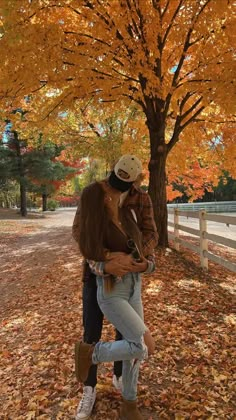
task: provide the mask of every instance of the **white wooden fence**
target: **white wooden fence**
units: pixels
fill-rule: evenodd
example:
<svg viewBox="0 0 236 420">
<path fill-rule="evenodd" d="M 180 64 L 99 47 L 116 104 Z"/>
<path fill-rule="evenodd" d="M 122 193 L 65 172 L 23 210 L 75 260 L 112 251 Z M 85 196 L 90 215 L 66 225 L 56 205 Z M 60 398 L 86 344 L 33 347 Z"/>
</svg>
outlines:
<svg viewBox="0 0 236 420">
<path fill-rule="evenodd" d="M 205 210 L 209 213 L 221 213 L 236 212 L 236 200 L 232 201 L 224 201 L 220 202 L 215 201 L 211 202 L 186 203 L 181 203 L 167 204 L 168 211 L 170 209 L 172 209 L 177 208 L 182 211 L 194 211 Z"/>
<path fill-rule="evenodd" d="M 208 269 L 208 260 L 214 261 L 214 262 L 219 264 L 236 273 L 236 264 L 228 260 L 226 260 L 208 251 L 208 242 L 209 240 L 218 244 L 221 244 L 231 248 L 236 249 L 236 240 L 230 239 L 214 234 L 207 232 L 207 221 L 213 221 L 226 224 L 227 226 L 232 225 L 236 225 L 236 217 L 232 216 L 226 216 L 215 214 L 208 214 L 204 209 L 197 212 L 185 211 L 179 211 L 177 207 L 174 209 L 168 209 L 168 213 L 174 214 L 174 222 L 168 221 L 168 226 L 173 227 L 175 231 L 171 232 L 168 232 L 169 239 L 174 240 L 174 249 L 179 250 L 181 244 L 185 247 L 195 252 L 200 255 L 200 259 L 201 267 Z M 199 229 L 195 229 L 181 224 L 179 224 L 179 216 L 184 216 L 191 218 L 199 219 Z M 196 245 L 180 237 L 179 233 L 181 230 L 199 238 L 199 246 Z"/>
</svg>

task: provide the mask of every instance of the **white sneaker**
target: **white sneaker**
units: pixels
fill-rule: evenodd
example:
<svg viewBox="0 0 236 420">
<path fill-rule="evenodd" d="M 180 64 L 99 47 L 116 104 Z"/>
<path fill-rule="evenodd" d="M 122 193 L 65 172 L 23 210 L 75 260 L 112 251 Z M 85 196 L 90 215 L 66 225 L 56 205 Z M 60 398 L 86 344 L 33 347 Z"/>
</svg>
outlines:
<svg viewBox="0 0 236 420">
<path fill-rule="evenodd" d="M 122 392 L 123 385 L 122 384 L 122 376 L 118 378 L 116 377 L 118 376 L 114 375 L 113 376 L 112 382 L 114 386 L 116 389 L 117 390 L 120 392 Z"/>
<path fill-rule="evenodd" d="M 75 420 L 79 420 L 83 419 L 84 420 L 89 418 L 91 414 L 96 398 L 96 389 L 90 386 L 85 386 L 84 385 L 82 398 L 78 406 L 76 414 Z"/>
</svg>

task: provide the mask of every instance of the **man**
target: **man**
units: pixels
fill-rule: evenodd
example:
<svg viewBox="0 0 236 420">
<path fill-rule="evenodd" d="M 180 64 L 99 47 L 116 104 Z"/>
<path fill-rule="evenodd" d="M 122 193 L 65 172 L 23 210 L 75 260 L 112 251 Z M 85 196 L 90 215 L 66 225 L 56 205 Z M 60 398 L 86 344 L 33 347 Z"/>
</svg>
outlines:
<svg viewBox="0 0 236 420">
<path fill-rule="evenodd" d="M 119 159 L 109 177 L 109 181 L 117 188 L 124 191 L 121 196 L 120 206 L 128 207 L 131 211 L 139 228 L 142 233 L 143 251 L 144 255 L 150 255 L 157 244 L 158 236 L 154 220 L 152 204 L 150 197 L 138 186 L 140 182 L 142 169 L 141 163 L 137 157 L 133 155 L 124 155 Z M 83 338 L 86 343 L 91 344 L 100 340 L 102 332 L 103 319 L 103 315 L 97 302 L 97 295 L 96 276 L 91 271 L 87 262 L 84 262 L 83 283 L 83 320 L 84 334 Z M 88 419 L 91 413 L 96 397 L 97 371 L 97 365 L 92 365 L 90 369 L 88 377 L 84 385 L 83 395 L 77 410 L 76 420 Z M 122 276 L 129 270 L 122 258 L 117 254 L 106 262 L 100 262 L 94 264 L 100 264 L 99 269 L 105 273 L 115 276 Z M 122 383 L 122 362 L 115 362 L 114 367 L 113 384 L 117 389 L 121 389 Z M 79 229 L 79 214 L 80 210 L 78 206 L 73 225 L 72 232 L 74 238 L 78 243 Z M 125 189 L 129 183 L 122 181 L 126 175 L 132 175 L 132 181 L 127 190 L 122 190 L 124 183 Z M 116 333 L 116 340 L 122 338 L 118 331 Z"/>
</svg>

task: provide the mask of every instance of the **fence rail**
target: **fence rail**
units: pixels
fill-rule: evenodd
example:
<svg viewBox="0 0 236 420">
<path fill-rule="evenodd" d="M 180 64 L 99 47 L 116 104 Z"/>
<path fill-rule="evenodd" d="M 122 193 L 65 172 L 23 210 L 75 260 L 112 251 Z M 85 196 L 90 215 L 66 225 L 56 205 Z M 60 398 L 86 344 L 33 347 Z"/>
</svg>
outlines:
<svg viewBox="0 0 236 420">
<path fill-rule="evenodd" d="M 212 253 L 208 251 L 208 240 L 231 248 L 236 249 L 236 240 L 231 239 L 218 235 L 207 232 L 207 221 L 212 221 L 228 225 L 236 225 L 236 217 L 232 216 L 228 216 L 208 214 L 205 210 L 200 210 L 199 212 L 181 211 L 177 208 L 172 209 L 168 208 L 168 213 L 174 214 L 174 222 L 168 220 L 168 226 L 173 227 L 175 231 L 169 231 L 168 233 L 169 239 L 172 239 L 174 243 L 174 247 L 178 252 L 181 245 L 200 255 L 200 261 L 201 267 L 208 269 L 208 259 L 219 264 L 236 273 L 236 264 Z M 189 218 L 199 219 L 199 229 L 192 228 L 179 223 L 179 216 L 186 216 Z M 199 238 L 199 245 L 196 245 L 180 237 L 180 231 L 186 232 Z"/>
<path fill-rule="evenodd" d="M 189 212 L 190 211 L 194 211 L 198 212 L 200 210 L 205 210 L 209 213 L 219 213 L 236 212 L 236 201 L 226 201 L 218 202 L 220 201 L 216 202 L 210 202 L 188 203 L 181 203 L 169 204 L 167 205 L 168 209 L 172 209 L 177 208 L 181 211 L 185 211 Z"/>
</svg>

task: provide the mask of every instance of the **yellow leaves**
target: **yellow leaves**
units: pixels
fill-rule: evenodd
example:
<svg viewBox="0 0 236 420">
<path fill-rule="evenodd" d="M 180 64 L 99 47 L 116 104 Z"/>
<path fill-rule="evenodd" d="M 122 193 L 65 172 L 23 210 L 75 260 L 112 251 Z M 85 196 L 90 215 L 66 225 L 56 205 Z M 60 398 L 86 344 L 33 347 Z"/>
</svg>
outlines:
<svg viewBox="0 0 236 420">
<path fill-rule="evenodd" d="M 112 385 L 107 383 L 99 383 L 96 388 L 101 391 L 111 391 Z"/>
<path fill-rule="evenodd" d="M 28 420 L 32 420 L 36 419 L 36 416 L 37 412 L 35 411 L 31 411 L 27 413 L 25 419 Z"/>
<path fill-rule="evenodd" d="M 181 8 L 179 0 L 154 2 L 143 0 L 138 2 L 117 0 L 105 1 L 91 0 L 92 8 L 89 2 L 72 0 L 63 0 L 59 2 L 22 0 L 21 5 L 13 1 L 4 1 L 1 14 L 5 33 L 1 40 L 1 53 L 0 86 L 1 108 L 7 108 L 9 113 L 18 103 L 15 98 L 33 92 L 33 106 L 29 112 L 33 127 L 49 136 L 50 141 L 76 144 L 76 153 L 86 156 L 100 157 L 110 164 L 123 151 L 137 151 L 146 162 L 149 156 L 148 132 L 143 120 L 133 122 L 123 130 L 116 130 L 101 139 L 89 125 L 76 121 L 76 116 L 67 121 L 62 121 L 61 114 L 76 110 L 76 100 L 90 101 L 91 97 L 100 107 L 101 101 L 115 102 L 118 107 L 122 100 L 134 101 L 145 110 L 149 123 L 155 126 L 160 119 L 160 112 L 166 109 L 163 122 L 167 141 L 171 138 L 177 117 L 182 118 L 181 127 L 193 118 L 195 113 L 203 107 L 207 110 L 196 116 L 207 121 L 198 128 L 193 120 L 181 135 L 181 142 L 184 137 L 190 146 L 186 153 L 186 143 L 182 143 L 168 163 L 169 181 L 176 179 L 176 173 L 192 178 L 196 175 L 197 179 L 189 193 L 193 199 L 201 196 L 206 188 L 216 184 L 219 171 L 215 163 L 216 153 L 224 160 L 224 167 L 235 175 L 236 164 L 233 158 L 236 146 L 232 136 L 225 132 L 226 148 L 211 148 L 212 157 L 205 147 L 215 136 L 212 130 L 220 131 L 217 122 L 219 115 L 226 119 L 235 113 L 235 65 L 233 45 L 234 22 L 231 4 L 227 0 L 206 2 L 198 1 L 183 0 Z M 38 134 L 13 116 L 14 127 L 25 137 L 33 138 Z M 200 169 L 192 166 L 195 158 L 204 166 L 207 159 L 212 168 L 201 172 L 206 184 L 200 184 Z M 93 114 L 89 120 L 96 127 L 103 123 L 102 116 Z M 161 98 L 163 102 L 161 111 L 155 106 Z M 117 118 L 124 119 L 126 114 L 123 110 Z M 169 187 L 169 197 L 174 196 Z M 205 127 L 210 129 L 206 134 Z M 194 107 L 200 97 L 200 102 Z"/>
<path fill-rule="evenodd" d="M 234 314 L 229 314 L 231 315 L 226 315 L 224 318 L 225 322 L 229 325 L 235 326 L 236 324 L 236 315 Z M 234 293 L 235 283 L 234 285 L 232 281 L 232 286 L 228 288 L 232 290 L 232 293 Z M 226 285 L 225 285 L 226 287 L 228 286 Z"/>
<path fill-rule="evenodd" d="M 229 378 L 225 375 L 220 373 L 214 368 L 211 369 L 211 374 L 213 375 L 214 381 L 216 384 L 220 384 L 221 382 L 228 381 Z"/>
</svg>

